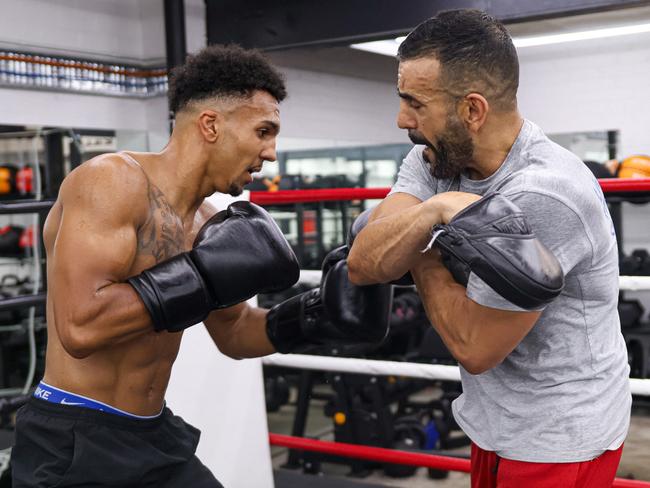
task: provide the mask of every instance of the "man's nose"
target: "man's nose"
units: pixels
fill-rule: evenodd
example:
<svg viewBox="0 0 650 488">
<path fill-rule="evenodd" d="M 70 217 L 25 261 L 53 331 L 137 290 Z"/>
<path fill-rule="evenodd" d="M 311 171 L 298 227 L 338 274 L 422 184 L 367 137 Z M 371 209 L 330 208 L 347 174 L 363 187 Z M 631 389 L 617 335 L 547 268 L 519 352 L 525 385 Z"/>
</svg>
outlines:
<svg viewBox="0 0 650 488">
<path fill-rule="evenodd" d="M 271 162 L 273 162 L 277 160 L 276 146 L 274 142 L 272 145 L 265 147 L 261 154 L 260 153 L 261 159 Z"/>
<path fill-rule="evenodd" d="M 397 117 L 397 126 L 402 129 L 417 129 L 417 123 L 415 119 L 407 108 L 400 104 L 400 108 Z"/>
</svg>

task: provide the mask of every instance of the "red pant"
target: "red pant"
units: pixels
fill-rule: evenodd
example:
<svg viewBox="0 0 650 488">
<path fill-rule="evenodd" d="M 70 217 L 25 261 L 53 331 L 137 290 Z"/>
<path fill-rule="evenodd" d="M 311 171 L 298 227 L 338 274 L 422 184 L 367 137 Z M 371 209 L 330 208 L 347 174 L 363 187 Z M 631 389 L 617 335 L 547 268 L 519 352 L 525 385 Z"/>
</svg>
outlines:
<svg viewBox="0 0 650 488">
<path fill-rule="evenodd" d="M 597 458 L 589 461 L 569 463 L 536 463 L 517 461 L 500 458 L 493 452 L 484 450 L 472 443 L 471 454 L 471 488 L 609 488 L 612 484 L 620 461 L 623 445 L 615 451 L 607 451 Z"/>
</svg>

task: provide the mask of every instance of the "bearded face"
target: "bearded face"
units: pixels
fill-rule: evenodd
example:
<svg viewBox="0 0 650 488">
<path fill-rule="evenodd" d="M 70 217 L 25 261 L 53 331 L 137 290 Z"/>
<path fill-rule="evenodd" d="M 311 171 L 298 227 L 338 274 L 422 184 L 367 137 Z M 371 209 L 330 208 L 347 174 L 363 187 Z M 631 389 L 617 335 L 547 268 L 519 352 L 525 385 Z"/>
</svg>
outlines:
<svg viewBox="0 0 650 488">
<path fill-rule="evenodd" d="M 474 144 L 467 130 L 463 125 L 456 114 L 451 111 L 447 116 L 444 130 L 432 142 L 416 130 L 409 130 L 408 135 L 413 143 L 425 145 L 429 149 L 424 151 L 423 157 L 429 164 L 432 177 L 439 179 L 449 179 L 460 175 L 472 160 L 474 151 Z"/>
</svg>

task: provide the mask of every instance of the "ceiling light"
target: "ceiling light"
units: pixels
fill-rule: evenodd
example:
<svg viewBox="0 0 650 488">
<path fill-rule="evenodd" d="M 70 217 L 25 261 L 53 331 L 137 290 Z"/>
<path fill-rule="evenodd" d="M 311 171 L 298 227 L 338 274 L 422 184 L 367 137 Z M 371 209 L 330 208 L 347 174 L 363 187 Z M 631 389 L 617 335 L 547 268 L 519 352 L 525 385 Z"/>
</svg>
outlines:
<svg viewBox="0 0 650 488">
<path fill-rule="evenodd" d="M 406 36 L 402 36 L 394 39 L 375 41 L 353 44 L 349 47 L 356 49 L 395 57 L 399 46 Z"/>
<path fill-rule="evenodd" d="M 578 41 L 622 36 L 650 32 L 650 23 L 598 29 L 584 31 L 531 37 L 513 38 L 514 47 L 525 47 L 536 46 Z"/>
<path fill-rule="evenodd" d="M 514 46 L 520 48 L 545 45 L 613 37 L 644 33 L 650 32 L 650 23 L 640 24 L 598 29 L 576 32 L 528 37 L 513 38 Z M 398 47 L 405 38 L 405 35 L 394 39 L 353 44 L 350 47 L 357 49 L 390 56 L 396 56 Z"/>
</svg>

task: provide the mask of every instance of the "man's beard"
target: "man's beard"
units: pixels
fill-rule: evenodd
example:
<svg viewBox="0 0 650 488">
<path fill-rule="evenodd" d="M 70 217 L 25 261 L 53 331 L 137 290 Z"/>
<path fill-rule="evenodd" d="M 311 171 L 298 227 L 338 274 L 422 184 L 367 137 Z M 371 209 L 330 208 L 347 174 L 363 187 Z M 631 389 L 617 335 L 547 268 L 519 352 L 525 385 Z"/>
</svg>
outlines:
<svg viewBox="0 0 650 488">
<path fill-rule="evenodd" d="M 420 133 L 413 130 L 408 131 L 409 137 L 413 143 L 426 145 L 432 151 L 434 156 L 433 161 L 428 160 L 426 153 L 422 155 L 429 164 L 431 173 L 434 178 L 441 179 L 449 179 L 460 175 L 465 168 L 471 163 L 474 150 L 474 145 L 467 131 L 458 118 L 451 115 L 448 115 L 445 128 L 442 134 L 437 138 L 435 143 L 431 142 Z"/>
<path fill-rule="evenodd" d="M 229 188 L 227 193 L 235 198 L 243 193 L 243 186 L 232 183 L 229 187 Z"/>
</svg>

